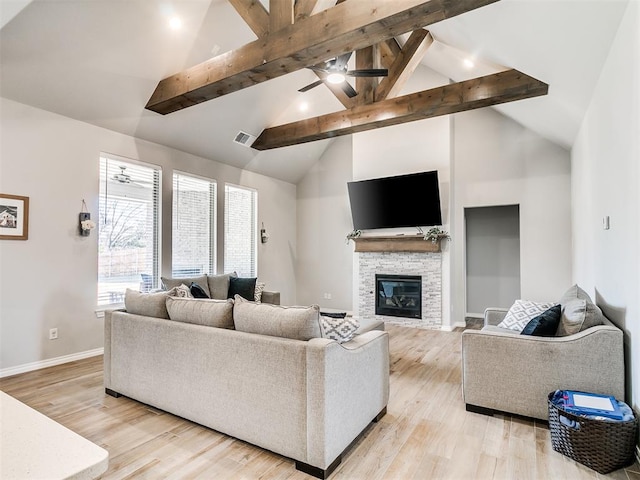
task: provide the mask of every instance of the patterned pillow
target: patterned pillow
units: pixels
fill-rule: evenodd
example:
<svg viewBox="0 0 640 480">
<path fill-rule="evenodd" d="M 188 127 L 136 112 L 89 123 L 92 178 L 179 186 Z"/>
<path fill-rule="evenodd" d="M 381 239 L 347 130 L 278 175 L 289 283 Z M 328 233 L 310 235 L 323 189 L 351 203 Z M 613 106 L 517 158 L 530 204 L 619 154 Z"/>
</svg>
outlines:
<svg viewBox="0 0 640 480">
<path fill-rule="evenodd" d="M 172 297 L 185 298 L 194 298 L 188 286 L 184 284 L 174 287 L 167 291 L 167 295 Z"/>
<path fill-rule="evenodd" d="M 339 343 L 349 342 L 354 336 L 360 325 L 358 320 L 350 317 L 337 318 L 333 316 L 320 315 L 320 323 L 322 331 L 322 337 L 337 341 Z"/>
<path fill-rule="evenodd" d="M 508 311 L 505 317 L 498 326 L 499 327 L 520 332 L 525 328 L 529 321 L 538 316 L 556 304 L 554 303 L 540 303 L 521 299 L 515 301 Z"/>
<path fill-rule="evenodd" d="M 262 295 L 263 292 L 265 288 L 266 284 L 262 282 L 256 282 L 255 287 L 254 297 L 254 301 L 257 303 L 261 303 Z"/>
</svg>

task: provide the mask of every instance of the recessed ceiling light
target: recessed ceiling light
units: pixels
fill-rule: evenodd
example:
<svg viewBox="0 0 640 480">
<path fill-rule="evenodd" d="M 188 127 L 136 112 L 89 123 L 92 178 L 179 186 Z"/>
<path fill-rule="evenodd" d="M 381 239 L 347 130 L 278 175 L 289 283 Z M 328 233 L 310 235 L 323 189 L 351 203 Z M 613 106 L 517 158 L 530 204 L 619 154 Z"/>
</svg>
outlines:
<svg viewBox="0 0 640 480">
<path fill-rule="evenodd" d="M 470 59 L 468 58 L 464 60 L 464 66 L 469 69 L 473 68 L 475 65 L 475 63 Z"/>
<path fill-rule="evenodd" d="M 172 17 L 169 22 L 169 25 L 171 29 L 176 30 L 180 29 L 182 24 L 180 18 L 176 17 Z"/>
<path fill-rule="evenodd" d="M 309 105 L 307 102 L 303 101 L 299 103 L 299 110 L 302 112 L 308 111 Z"/>
</svg>

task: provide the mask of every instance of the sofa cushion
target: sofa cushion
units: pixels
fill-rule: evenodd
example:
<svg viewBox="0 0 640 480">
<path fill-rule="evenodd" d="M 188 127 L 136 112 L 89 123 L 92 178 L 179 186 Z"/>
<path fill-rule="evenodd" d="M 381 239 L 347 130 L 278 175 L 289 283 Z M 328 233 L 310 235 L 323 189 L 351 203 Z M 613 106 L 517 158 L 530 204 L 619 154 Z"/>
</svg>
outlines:
<svg viewBox="0 0 640 480">
<path fill-rule="evenodd" d="M 341 343 L 347 342 L 353 338 L 360 325 L 359 321 L 352 317 L 346 317 L 346 313 L 343 317 L 320 315 L 320 323 L 323 337 L 331 339 Z"/>
<path fill-rule="evenodd" d="M 183 284 L 189 286 L 193 283 L 197 283 L 200 287 L 201 286 L 207 295 L 207 298 L 211 296 L 209 291 L 207 279 L 207 275 L 203 275 L 195 277 L 181 278 L 161 277 L 162 285 L 165 290 L 169 290 L 176 286 Z"/>
<path fill-rule="evenodd" d="M 251 301 L 255 301 L 255 289 L 257 278 L 255 277 L 230 277 L 229 281 L 230 279 L 228 294 L 228 298 L 235 298 L 236 295 L 239 295 L 245 299 Z"/>
<path fill-rule="evenodd" d="M 504 319 L 497 325 L 499 327 L 521 332 L 530 320 L 541 314 L 548 309 L 555 305 L 555 303 L 542 303 L 519 299 L 515 301 L 508 311 Z"/>
<path fill-rule="evenodd" d="M 238 275 L 235 272 L 233 273 L 214 275 L 207 275 L 207 280 L 209 293 L 209 297 L 213 299 L 225 300 L 225 299 L 229 298 L 228 293 L 229 289 L 230 277 Z"/>
<path fill-rule="evenodd" d="M 163 291 L 150 293 L 142 293 L 136 290 L 131 289 L 127 289 L 125 293 L 125 308 L 128 313 L 152 317 L 168 319 L 169 317 L 166 306 L 166 300 L 168 297 L 168 292 Z"/>
<path fill-rule="evenodd" d="M 593 303 L 589 295 L 575 283 L 574 285 L 567 290 L 561 298 L 560 303 L 562 308 L 560 324 L 555 336 L 564 336 L 574 334 L 596 325 L 601 325 L 605 323 L 604 316 L 599 307 Z"/>
<path fill-rule="evenodd" d="M 527 324 L 520 334 L 526 335 L 541 336 L 549 337 L 550 336 L 555 336 L 561 317 L 561 305 L 559 304 L 550 308 L 527 323 Z"/>
<path fill-rule="evenodd" d="M 319 306 L 315 305 L 306 307 L 300 306 L 284 306 L 251 302 L 236 294 L 234 298 L 235 303 L 233 311 L 233 317 L 236 330 L 246 332 L 302 340 L 322 337 L 319 319 Z"/>
<path fill-rule="evenodd" d="M 168 297 L 166 300 L 166 308 L 170 319 L 175 321 L 228 329 L 234 329 L 233 314 L 233 300 L 229 299 L 225 300 L 220 300 L 193 298 L 184 298 Z"/>
</svg>

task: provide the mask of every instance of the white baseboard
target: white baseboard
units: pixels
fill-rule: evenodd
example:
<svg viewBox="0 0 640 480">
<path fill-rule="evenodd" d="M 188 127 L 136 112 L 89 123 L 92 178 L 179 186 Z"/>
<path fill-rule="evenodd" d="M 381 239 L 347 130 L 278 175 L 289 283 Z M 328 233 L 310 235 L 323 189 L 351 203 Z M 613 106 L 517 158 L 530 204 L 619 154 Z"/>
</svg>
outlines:
<svg viewBox="0 0 640 480">
<path fill-rule="evenodd" d="M 459 327 L 461 328 L 465 328 L 467 323 L 463 322 L 457 322 L 452 325 L 444 325 L 439 328 L 443 331 L 445 331 L 450 332 Z"/>
<path fill-rule="evenodd" d="M 469 318 L 477 318 L 482 319 L 484 318 L 484 314 L 480 313 L 466 313 L 466 317 Z"/>
<path fill-rule="evenodd" d="M 34 362 L 13 367 L 6 368 L 0 370 L 0 378 L 37 370 L 44 368 L 62 364 L 95 356 L 102 355 L 104 352 L 104 347 L 91 350 L 67 355 L 45 360 Z"/>
</svg>

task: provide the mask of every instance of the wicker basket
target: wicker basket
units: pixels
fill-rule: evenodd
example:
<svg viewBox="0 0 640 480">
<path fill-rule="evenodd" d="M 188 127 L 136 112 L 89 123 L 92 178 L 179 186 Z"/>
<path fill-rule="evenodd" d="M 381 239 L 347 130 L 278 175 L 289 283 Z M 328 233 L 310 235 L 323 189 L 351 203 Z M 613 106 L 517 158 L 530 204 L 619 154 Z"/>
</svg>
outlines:
<svg viewBox="0 0 640 480">
<path fill-rule="evenodd" d="M 551 402 L 554 392 L 550 392 L 548 400 L 550 433 L 553 450 L 563 454 L 601 474 L 605 474 L 629 465 L 635 461 L 634 455 L 635 444 L 638 421 L 636 417 L 628 421 L 608 421 L 590 419 L 566 412 Z M 560 421 L 560 416 L 566 417 L 570 421 L 575 421 L 579 429 L 566 425 Z"/>
</svg>

